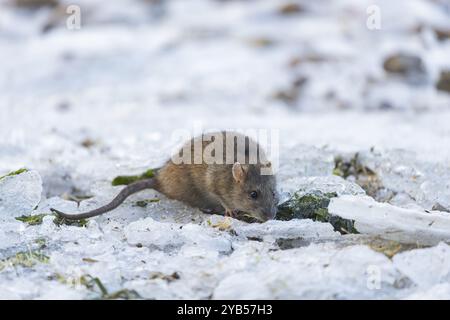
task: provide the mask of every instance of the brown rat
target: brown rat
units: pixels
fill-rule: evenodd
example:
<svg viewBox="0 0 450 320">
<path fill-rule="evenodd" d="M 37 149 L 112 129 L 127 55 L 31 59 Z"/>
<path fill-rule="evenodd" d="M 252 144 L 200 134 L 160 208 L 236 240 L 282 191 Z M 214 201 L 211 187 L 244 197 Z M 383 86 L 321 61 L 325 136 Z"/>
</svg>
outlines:
<svg viewBox="0 0 450 320">
<path fill-rule="evenodd" d="M 266 156 L 260 145 L 248 137 L 238 133 L 222 131 L 204 134 L 189 141 L 169 160 L 162 167 L 157 170 L 153 178 L 136 182 L 126 187 L 107 205 L 85 213 L 69 215 L 51 208 L 52 211 L 67 219 L 76 220 L 93 217 L 110 211 L 116 208 L 130 195 L 148 188 L 154 189 L 172 199 L 178 200 L 206 212 L 215 213 L 223 213 L 229 216 L 233 216 L 238 212 L 243 212 L 259 220 L 264 221 L 274 218 L 276 214 L 278 198 L 276 188 L 276 180 L 273 174 L 270 162 L 266 162 Z"/>
</svg>

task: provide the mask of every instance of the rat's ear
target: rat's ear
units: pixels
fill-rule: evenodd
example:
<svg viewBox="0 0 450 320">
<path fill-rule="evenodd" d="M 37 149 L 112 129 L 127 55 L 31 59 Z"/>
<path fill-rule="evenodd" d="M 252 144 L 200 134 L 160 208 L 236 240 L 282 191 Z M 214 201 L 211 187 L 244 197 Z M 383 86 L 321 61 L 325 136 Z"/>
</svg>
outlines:
<svg viewBox="0 0 450 320">
<path fill-rule="evenodd" d="M 244 181 L 245 177 L 245 172 L 242 166 L 239 162 L 235 162 L 232 168 L 232 170 L 233 178 L 234 178 L 236 182 L 240 183 Z"/>
</svg>

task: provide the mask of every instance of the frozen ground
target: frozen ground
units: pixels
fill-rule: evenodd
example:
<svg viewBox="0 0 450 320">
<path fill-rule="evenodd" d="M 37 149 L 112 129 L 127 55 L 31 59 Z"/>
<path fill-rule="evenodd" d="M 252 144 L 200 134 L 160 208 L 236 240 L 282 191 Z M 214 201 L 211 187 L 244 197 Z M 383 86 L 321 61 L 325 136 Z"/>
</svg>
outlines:
<svg viewBox="0 0 450 320">
<path fill-rule="evenodd" d="M 450 69 L 450 41 L 437 39 L 435 29 L 450 30 L 450 9 L 447 1 L 299 1 L 301 12 L 280 14 L 285 1 L 163 1 L 159 4 L 135 0 L 114 1 L 105 6 L 101 1 L 79 1 L 82 11 L 82 30 L 68 31 L 53 10 L 45 8 L 37 11 L 19 11 L 4 0 L 0 1 L 0 176 L 24 167 L 32 171 L 0 179 L 0 298 L 36 299 L 137 298 L 201 299 L 216 298 L 340 298 L 450 298 L 450 248 L 444 241 L 449 240 L 450 176 L 450 93 L 435 89 L 441 71 Z M 50 215 L 34 226 L 15 220 L 17 216 L 47 214 L 51 206 L 76 212 L 78 204 L 68 198 L 93 196 L 80 202 L 79 211 L 103 204 L 121 189 L 110 185 L 111 179 L 120 174 L 134 174 L 162 164 L 178 142 L 170 139 L 175 129 L 191 130 L 200 124 L 205 129 L 279 129 L 280 138 L 278 185 L 284 196 L 299 188 L 339 193 L 331 204 L 332 212 L 354 219 L 362 227 L 360 235 L 340 235 L 329 224 L 307 220 L 273 221 L 262 224 L 252 224 L 210 216 L 148 190 L 134 196 L 112 213 L 92 220 L 85 227 L 56 225 Z M 363 196 L 356 177 L 344 180 L 333 175 L 336 156 L 349 157 L 358 151 L 361 163 L 375 172 L 379 186 L 372 195 L 378 202 Z M 424 70 L 417 79 L 386 73 L 382 65 L 387 56 L 401 51 L 422 58 Z M 381 30 L 366 29 L 366 8 L 375 3 L 381 8 Z M 136 201 L 156 197 L 161 201 L 138 207 Z M 104 285 L 108 293 L 100 291 L 99 281 Z"/>
</svg>

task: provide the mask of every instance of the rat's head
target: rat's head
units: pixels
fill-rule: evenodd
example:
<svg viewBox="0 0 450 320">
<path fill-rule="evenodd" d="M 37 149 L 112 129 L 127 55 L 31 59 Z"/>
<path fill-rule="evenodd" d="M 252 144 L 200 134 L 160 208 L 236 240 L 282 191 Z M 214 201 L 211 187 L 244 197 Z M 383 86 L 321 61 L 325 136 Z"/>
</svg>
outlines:
<svg viewBox="0 0 450 320">
<path fill-rule="evenodd" d="M 247 165 L 243 165 L 236 161 L 232 168 L 232 173 L 235 187 L 234 189 L 232 202 L 233 208 L 246 213 L 259 220 L 266 221 L 274 218 L 277 212 L 278 195 L 276 188 L 276 180 L 274 174 L 266 174 L 271 173 L 271 164 L 263 165 L 256 164 Z M 262 174 L 262 169 L 265 169 L 265 174 Z"/>
</svg>

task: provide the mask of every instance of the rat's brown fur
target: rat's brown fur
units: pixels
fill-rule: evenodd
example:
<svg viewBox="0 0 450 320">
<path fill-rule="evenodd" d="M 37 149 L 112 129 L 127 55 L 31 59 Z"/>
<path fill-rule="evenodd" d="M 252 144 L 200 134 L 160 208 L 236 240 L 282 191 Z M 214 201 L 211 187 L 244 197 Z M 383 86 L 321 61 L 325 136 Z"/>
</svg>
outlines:
<svg viewBox="0 0 450 320">
<path fill-rule="evenodd" d="M 270 163 L 265 162 L 266 158 L 263 150 L 258 144 L 249 138 L 240 134 L 232 132 L 216 132 L 202 135 L 189 141 L 179 151 L 178 156 L 182 157 L 184 151 L 191 149 L 191 164 L 183 163 L 179 164 L 170 159 L 157 171 L 154 178 L 133 183 L 122 190 L 112 202 L 105 206 L 89 212 L 81 214 L 69 215 L 53 209 L 52 210 L 65 218 L 73 220 L 88 218 L 105 213 L 119 206 L 129 195 L 148 188 L 152 188 L 160 192 L 169 198 L 178 200 L 208 212 L 221 213 L 232 216 L 238 211 L 242 211 L 262 221 L 273 218 L 276 212 L 277 195 L 275 177 L 271 175 L 261 175 L 261 168 L 270 169 Z M 194 153 L 196 143 L 201 143 L 202 151 L 211 143 L 211 137 L 218 138 L 223 138 L 223 164 L 217 163 L 209 163 L 203 159 L 201 163 L 195 164 Z M 232 146 L 234 151 L 233 164 L 226 164 L 226 150 Z M 256 163 L 251 164 L 249 156 L 249 150 L 258 150 L 258 156 Z M 245 142 L 245 148 L 241 151 L 238 147 L 238 138 Z M 254 200 L 250 195 L 255 190 L 259 196 Z M 245 160 L 242 164 L 237 160 Z M 216 155 L 214 150 L 212 156 Z"/>
</svg>

